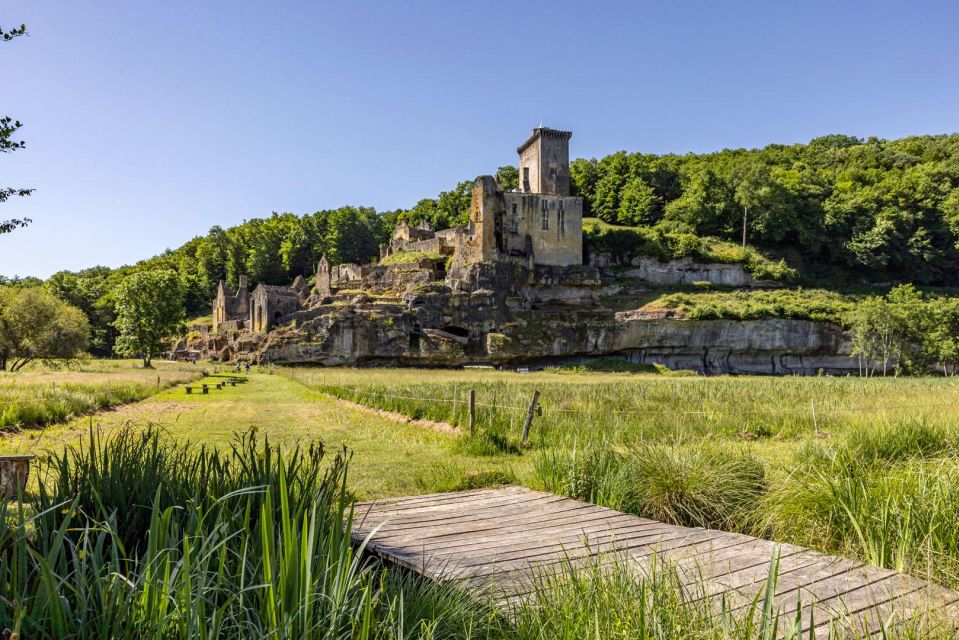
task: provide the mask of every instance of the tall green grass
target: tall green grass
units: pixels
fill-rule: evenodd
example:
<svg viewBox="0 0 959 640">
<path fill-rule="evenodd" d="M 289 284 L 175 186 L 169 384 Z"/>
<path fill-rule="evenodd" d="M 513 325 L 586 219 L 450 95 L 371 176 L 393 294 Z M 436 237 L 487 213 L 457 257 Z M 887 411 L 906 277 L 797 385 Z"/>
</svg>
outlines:
<svg viewBox="0 0 959 640">
<path fill-rule="evenodd" d="M 388 568 L 364 554 L 364 542 L 351 539 L 352 500 L 346 489 L 348 454 L 342 451 L 330 456 L 318 441 L 284 452 L 251 430 L 237 437 L 228 449 L 214 450 L 168 441 L 159 430 L 127 428 L 106 438 L 94 430 L 84 441 L 40 461 L 40 491 L 21 502 L 5 502 L 0 509 L 0 628 L 18 638 L 135 638 L 408 639 L 543 640 L 557 638 L 619 638 L 769 640 L 775 637 L 800 638 L 779 615 L 774 597 L 776 566 L 773 561 L 768 582 L 744 608 L 702 598 L 703 590 L 664 565 L 641 575 L 630 565 L 601 558 L 583 567 L 564 566 L 559 574 L 541 574 L 531 582 L 532 596 L 503 611 L 484 600 L 483 592 L 468 593 L 450 585 L 438 585 L 404 570 Z M 934 637 L 919 618 L 916 637 Z"/>
<path fill-rule="evenodd" d="M 161 390 L 203 376 L 203 371 L 197 368 L 166 366 L 149 372 L 122 366 L 122 362 L 110 368 L 107 363 L 75 370 L 31 370 L 14 373 L 0 372 L 0 429 L 12 427 L 36 427 L 65 421 L 75 417 L 94 413 L 116 405 L 139 401 Z"/>
<path fill-rule="evenodd" d="M 718 447 L 690 447 L 677 444 L 647 444 L 615 449 L 600 443 L 583 448 L 574 448 L 568 453 L 552 450 L 539 453 L 535 463 L 537 478 L 546 490 L 669 523 L 732 530 L 743 529 L 756 502 L 766 491 L 765 471 L 761 463 L 748 455 Z"/>
<path fill-rule="evenodd" d="M 455 592 L 428 589 L 411 578 L 389 577 L 350 542 L 351 500 L 345 489 L 347 459 L 341 452 L 329 460 L 319 444 L 285 453 L 250 432 L 238 439 L 227 452 L 165 442 L 159 432 L 150 428 L 143 432 L 128 430 L 106 440 L 94 431 L 88 440 L 41 463 L 42 488 L 26 507 L 0 514 L 0 626 L 27 638 L 341 638 L 466 637 L 442 631 L 465 616 L 481 627 L 496 620 Z M 403 605 L 403 592 L 420 592 L 414 608 Z"/>
<path fill-rule="evenodd" d="M 677 438 L 753 437 L 802 438 L 819 431 L 837 434 L 915 419 L 950 430 L 959 422 L 959 380 L 940 378 L 876 379 L 821 377 L 758 377 L 714 378 L 616 374 L 534 373 L 471 371 L 421 371 L 397 369 L 280 369 L 276 371 L 320 391 L 358 403 L 418 418 L 446 422 L 465 429 L 468 423 L 468 392 L 476 391 L 476 415 L 479 428 L 516 438 L 520 433 L 533 390 L 539 390 L 542 415 L 535 418 L 532 433 L 534 447 L 567 446 L 571 441 L 588 442 L 599 438 L 618 443 L 642 439 L 671 440 Z"/>
</svg>

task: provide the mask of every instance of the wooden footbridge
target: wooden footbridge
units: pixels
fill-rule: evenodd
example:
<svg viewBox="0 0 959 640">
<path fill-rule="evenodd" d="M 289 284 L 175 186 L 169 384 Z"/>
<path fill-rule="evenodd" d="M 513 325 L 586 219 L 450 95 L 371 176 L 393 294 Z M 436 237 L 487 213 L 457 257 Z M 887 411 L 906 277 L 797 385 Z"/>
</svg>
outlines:
<svg viewBox="0 0 959 640">
<path fill-rule="evenodd" d="M 959 594 L 910 576 L 794 546 L 721 531 L 670 525 L 550 494 L 514 487 L 383 500 L 357 504 L 353 535 L 358 542 L 369 538 L 367 548 L 378 556 L 439 581 L 454 581 L 463 587 L 491 597 L 505 607 L 530 596 L 533 579 L 542 574 L 592 562 L 623 562 L 640 576 L 658 561 L 672 566 L 690 598 L 710 598 L 717 607 L 724 601 L 728 609 L 746 611 L 758 597 L 760 610 L 772 560 L 780 558 L 774 605 L 783 625 L 796 620 L 799 612 L 805 637 L 827 638 L 831 626 L 854 630 L 857 636 L 868 636 L 922 612 L 932 611 L 937 622 L 959 630 Z"/>
</svg>

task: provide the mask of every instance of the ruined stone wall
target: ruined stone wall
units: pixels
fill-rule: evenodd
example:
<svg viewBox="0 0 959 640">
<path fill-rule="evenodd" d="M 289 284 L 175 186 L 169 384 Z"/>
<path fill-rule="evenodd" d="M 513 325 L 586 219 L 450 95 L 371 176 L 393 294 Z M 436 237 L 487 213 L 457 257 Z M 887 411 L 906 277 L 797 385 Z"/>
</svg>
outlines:
<svg viewBox="0 0 959 640">
<path fill-rule="evenodd" d="M 567 266 L 582 264 L 582 199 L 577 197 L 507 192 L 503 194 L 505 205 L 502 239 L 506 255 L 520 255 L 527 250 L 526 235 L 530 237 L 535 264 L 542 265 Z"/>
<path fill-rule="evenodd" d="M 331 277 L 331 286 L 334 288 L 353 288 L 361 284 L 364 276 L 369 272 L 371 265 L 359 265 L 352 263 L 345 263 L 331 267 L 330 271 Z"/>
<path fill-rule="evenodd" d="M 408 243 L 404 248 L 405 251 L 417 251 L 431 253 L 440 253 L 441 249 L 441 244 L 439 238 L 434 237 L 429 239 Z"/>
</svg>

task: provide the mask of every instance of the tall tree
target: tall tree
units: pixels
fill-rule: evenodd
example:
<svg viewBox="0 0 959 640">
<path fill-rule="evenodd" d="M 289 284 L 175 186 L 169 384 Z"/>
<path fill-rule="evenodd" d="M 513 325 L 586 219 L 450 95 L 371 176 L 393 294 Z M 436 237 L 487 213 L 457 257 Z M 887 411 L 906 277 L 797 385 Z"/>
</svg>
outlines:
<svg viewBox="0 0 959 640">
<path fill-rule="evenodd" d="M 167 341 L 181 330 L 184 315 L 183 296 L 180 281 L 176 272 L 170 269 L 140 271 L 129 276 L 122 281 L 115 293 L 117 318 L 114 324 L 120 333 L 115 345 L 115 350 L 122 355 L 140 356 L 146 369 L 152 367 L 152 359 L 164 352 Z"/>
<path fill-rule="evenodd" d="M 519 183 L 519 173 L 517 167 L 510 165 L 506 165 L 498 168 L 495 176 L 500 188 L 505 191 L 510 191 L 516 189 Z"/>
<path fill-rule="evenodd" d="M 0 152 L 9 153 L 24 148 L 25 142 L 21 140 L 16 140 L 12 137 L 22 125 L 21 121 L 15 120 L 8 116 L 2 116 L 0 120 Z M 26 226 L 32 221 L 28 218 L 13 218 L 15 219 L 0 220 L 0 234 L 9 233 L 18 228 Z M 34 191 L 28 188 L 0 187 L 0 203 L 7 201 L 11 196 L 27 196 Z M 21 24 L 18 28 L 7 30 L 0 28 L 0 40 L 7 42 L 27 33 L 25 24 Z"/>
<path fill-rule="evenodd" d="M 1 287 L 0 292 L 0 370 L 4 370 L 9 366 L 14 372 L 35 359 L 73 358 L 81 354 L 86 348 L 90 333 L 89 321 L 81 310 L 61 300 L 42 287 Z"/>
</svg>

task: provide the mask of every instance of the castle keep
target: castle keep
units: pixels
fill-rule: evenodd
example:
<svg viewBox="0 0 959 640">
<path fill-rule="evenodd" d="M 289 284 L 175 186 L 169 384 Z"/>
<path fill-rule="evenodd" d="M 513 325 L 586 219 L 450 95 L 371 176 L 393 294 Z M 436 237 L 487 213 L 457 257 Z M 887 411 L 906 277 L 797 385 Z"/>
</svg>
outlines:
<svg viewBox="0 0 959 640">
<path fill-rule="evenodd" d="M 504 260 L 515 261 L 528 265 L 561 266 L 581 265 L 583 260 L 582 233 L 582 199 L 569 195 L 569 141 L 571 132 L 538 127 L 518 149 L 520 185 L 516 191 L 503 192 L 492 176 L 481 176 L 474 181 L 470 224 L 472 232 L 465 257 L 469 260 L 486 261 Z"/>
</svg>

